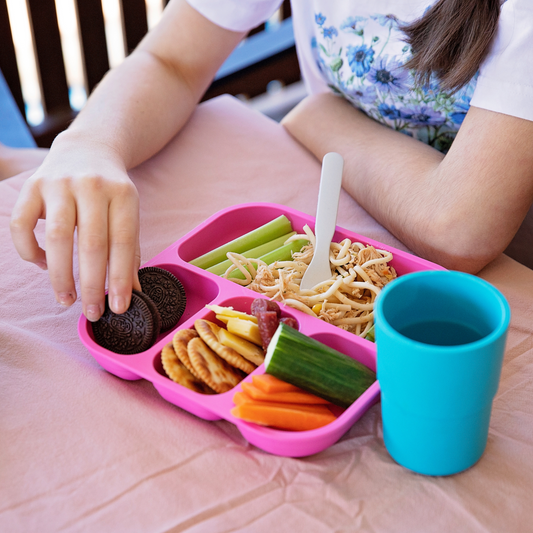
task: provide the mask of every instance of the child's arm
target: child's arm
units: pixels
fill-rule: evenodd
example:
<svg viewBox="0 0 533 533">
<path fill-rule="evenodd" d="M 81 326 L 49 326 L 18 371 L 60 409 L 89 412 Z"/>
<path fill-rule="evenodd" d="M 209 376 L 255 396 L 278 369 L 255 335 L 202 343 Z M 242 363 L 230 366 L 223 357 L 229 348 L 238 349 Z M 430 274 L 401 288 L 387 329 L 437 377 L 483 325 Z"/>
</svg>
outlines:
<svg viewBox="0 0 533 533">
<path fill-rule="evenodd" d="M 291 134 L 320 159 L 329 151 L 339 152 L 346 159 L 343 186 L 360 205 L 413 251 L 448 268 L 476 273 L 504 250 L 514 236 L 533 201 L 533 151 L 530 146 L 533 135 L 533 122 L 473 107 L 469 111 L 451 148 L 446 156 L 423 143 L 375 122 L 341 98 L 329 93 L 308 97 L 284 119 L 283 124 Z"/>
<path fill-rule="evenodd" d="M 11 228 L 14 243 L 22 258 L 48 269 L 52 286 L 58 302 L 69 307 L 76 299 L 72 260 L 74 231 L 77 225 L 78 240 L 80 288 L 84 314 L 93 321 L 100 317 L 104 308 L 104 291 L 107 266 L 110 306 L 116 313 L 124 312 L 128 307 L 139 264 L 138 245 L 138 193 L 126 172 L 158 152 L 183 126 L 223 62 L 242 38 L 243 34 L 225 30 L 213 24 L 182 0 L 173 0 L 167 7 L 160 22 L 121 65 L 108 73 L 89 99 L 87 105 L 68 129 L 57 137 L 43 164 L 25 183 L 13 212 Z M 46 218 L 46 253 L 38 246 L 33 230 L 39 218 Z"/>
</svg>

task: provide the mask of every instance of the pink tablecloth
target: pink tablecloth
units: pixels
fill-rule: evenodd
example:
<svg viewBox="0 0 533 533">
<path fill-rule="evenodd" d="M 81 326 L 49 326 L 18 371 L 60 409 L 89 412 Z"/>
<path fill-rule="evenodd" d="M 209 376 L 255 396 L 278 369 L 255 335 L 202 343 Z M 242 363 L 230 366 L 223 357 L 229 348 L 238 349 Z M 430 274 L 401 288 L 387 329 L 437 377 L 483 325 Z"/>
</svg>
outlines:
<svg viewBox="0 0 533 533">
<path fill-rule="evenodd" d="M 148 381 L 126 382 L 102 370 L 78 339 L 76 328 L 81 305 L 64 310 L 54 302 L 45 273 L 19 260 L 11 243 L 8 226 L 10 211 L 23 181 L 20 176 L 0 183 L 1 280 L 0 319 L 0 531 L 11 532 L 179 532 L 342 532 L 532 532 L 530 507 L 533 484 L 533 272 L 503 255 L 480 274 L 498 287 L 509 300 L 513 315 L 500 388 L 495 401 L 487 450 L 479 463 L 464 473 L 446 478 L 425 477 L 405 470 L 391 459 L 383 445 L 380 406 L 376 404 L 339 442 L 320 454 L 302 459 L 276 457 L 249 445 L 230 422 L 206 422 L 163 400 Z M 249 201 L 266 201 L 284 204 L 314 215 L 321 165 L 286 134 L 281 126 L 252 111 L 231 97 L 222 97 L 201 105 L 183 132 L 158 155 L 132 173 L 142 198 L 142 257 L 144 262 L 221 208 Z M 340 202 L 339 225 L 402 249 L 402 245 L 344 194 Z"/>
</svg>

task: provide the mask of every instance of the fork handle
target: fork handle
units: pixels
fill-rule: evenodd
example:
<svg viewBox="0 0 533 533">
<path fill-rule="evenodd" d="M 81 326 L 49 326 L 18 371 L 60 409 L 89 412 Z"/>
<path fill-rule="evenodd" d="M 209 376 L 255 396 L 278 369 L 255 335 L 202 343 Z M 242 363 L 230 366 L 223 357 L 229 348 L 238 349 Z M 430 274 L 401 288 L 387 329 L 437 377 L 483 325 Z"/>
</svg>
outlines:
<svg viewBox="0 0 533 533">
<path fill-rule="evenodd" d="M 338 208 L 344 162 L 342 156 L 334 152 L 329 152 L 323 158 L 316 219 L 315 226 L 316 247 L 321 250 L 325 245 L 329 248 L 336 226 L 336 215 Z"/>
</svg>

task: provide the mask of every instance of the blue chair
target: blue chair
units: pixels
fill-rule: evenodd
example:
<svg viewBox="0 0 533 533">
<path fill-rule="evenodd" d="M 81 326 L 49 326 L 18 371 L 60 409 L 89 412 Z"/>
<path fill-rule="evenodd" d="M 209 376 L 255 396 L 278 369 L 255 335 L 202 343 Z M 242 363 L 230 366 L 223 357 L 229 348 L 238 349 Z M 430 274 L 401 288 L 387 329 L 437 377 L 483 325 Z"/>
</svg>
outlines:
<svg viewBox="0 0 533 533">
<path fill-rule="evenodd" d="M 0 70 L 0 142 L 8 146 L 15 147 L 37 147 L 36 143 L 8 87 L 2 72 Z"/>
</svg>

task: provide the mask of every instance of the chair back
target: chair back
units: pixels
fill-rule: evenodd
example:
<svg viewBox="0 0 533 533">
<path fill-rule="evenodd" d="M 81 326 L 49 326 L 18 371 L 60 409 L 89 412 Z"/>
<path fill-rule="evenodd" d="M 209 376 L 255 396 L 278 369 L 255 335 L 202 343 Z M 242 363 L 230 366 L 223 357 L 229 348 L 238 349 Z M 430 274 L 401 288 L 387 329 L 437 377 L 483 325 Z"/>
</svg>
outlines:
<svg viewBox="0 0 533 533">
<path fill-rule="evenodd" d="M 38 74 L 44 118 L 40 124 L 30 124 L 30 129 L 39 146 L 49 146 L 57 134 L 65 129 L 77 114 L 70 104 L 69 90 L 55 0 L 17 0 L 21 2 L 26 2 L 33 40 L 33 52 Z M 76 8 L 86 90 L 88 95 L 110 68 L 104 14 L 101 0 L 73 0 Z M 222 93 L 237 94 L 242 93 L 251 97 L 264 92 L 269 81 L 280 78 L 285 84 L 297 81 L 300 75 L 295 50 L 293 45 L 287 53 L 282 54 L 273 62 L 265 62 L 265 58 L 253 65 L 247 65 L 239 72 L 233 72 L 221 79 L 216 79 L 202 99 L 207 99 Z M 7 0 L 0 0 L 0 68 L 21 114 L 25 115 L 25 105 L 9 14 Z M 146 0 L 119 0 L 121 9 L 125 54 L 129 54 L 139 43 L 148 30 L 148 21 Z M 290 0 L 285 0 L 280 12 L 282 20 L 291 17 Z M 265 24 L 251 31 L 250 36 L 265 32 Z M 169 0 L 160 0 L 165 6 Z"/>
</svg>

